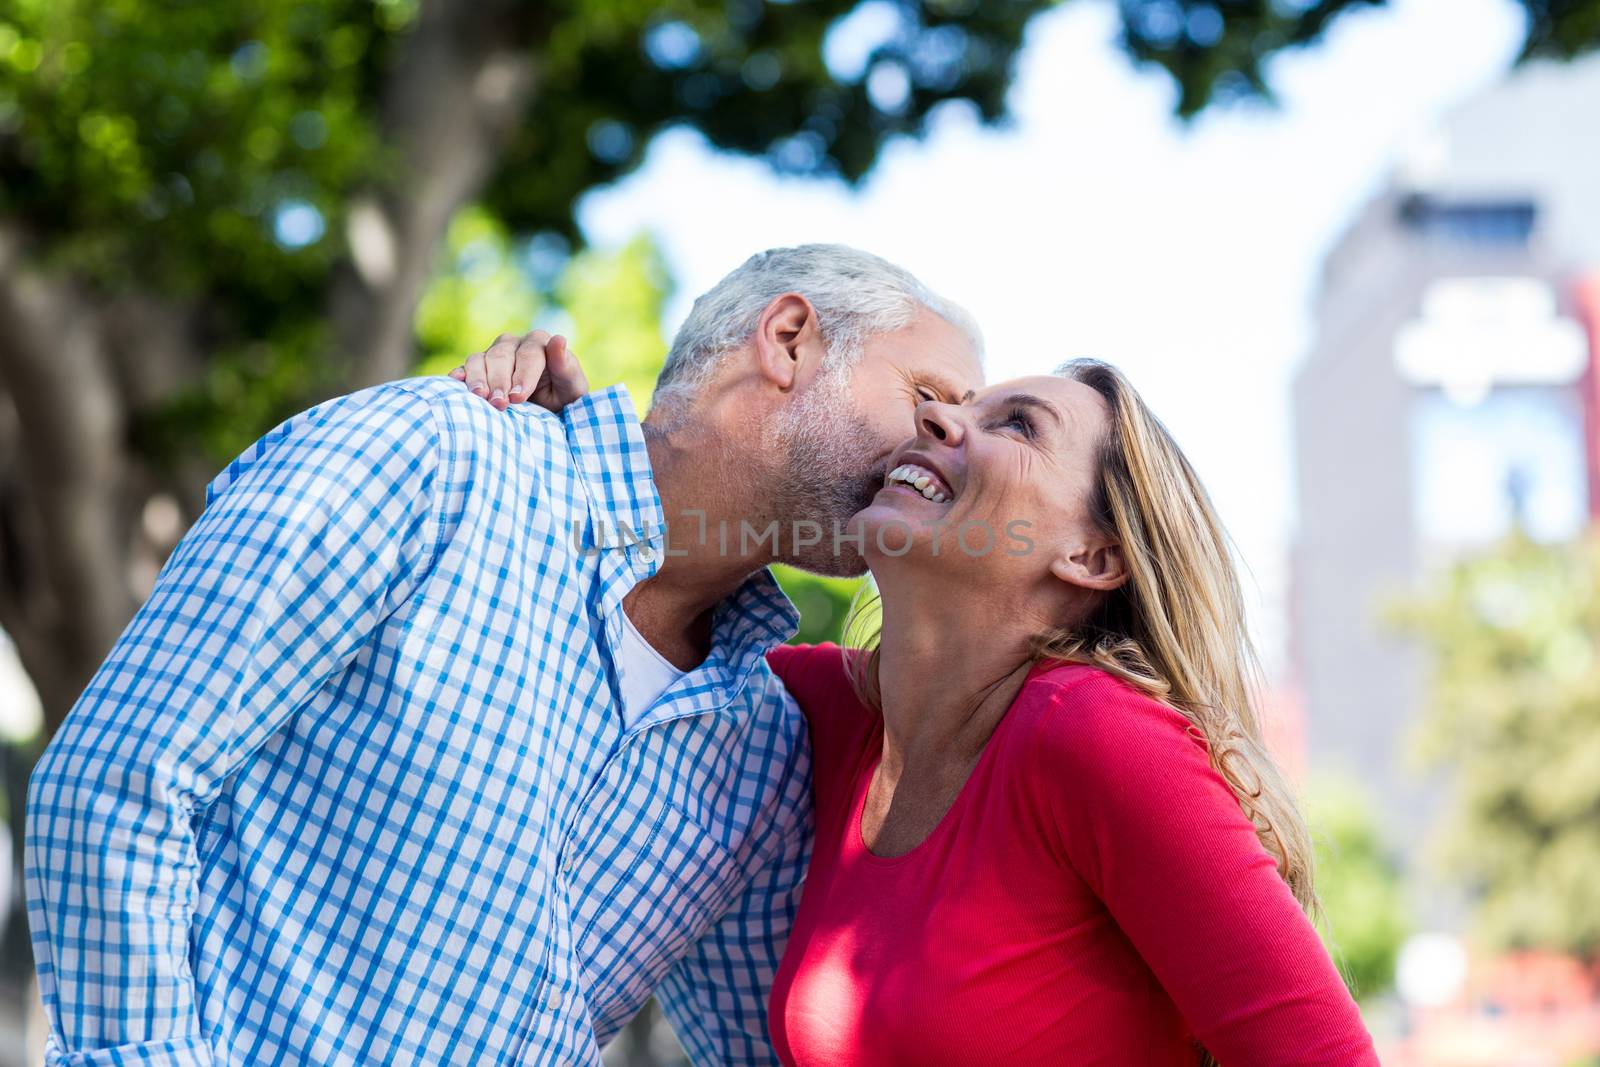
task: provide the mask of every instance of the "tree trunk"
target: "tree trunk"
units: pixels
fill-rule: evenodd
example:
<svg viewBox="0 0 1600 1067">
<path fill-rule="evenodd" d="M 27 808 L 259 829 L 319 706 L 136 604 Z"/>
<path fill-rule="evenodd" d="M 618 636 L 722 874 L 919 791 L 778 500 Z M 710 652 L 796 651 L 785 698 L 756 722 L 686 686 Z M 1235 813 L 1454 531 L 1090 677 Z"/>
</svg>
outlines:
<svg viewBox="0 0 1600 1067">
<path fill-rule="evenodd" d="M 414 311 L 451 218 L 485 185 L 518 120 L 527 113 L 535 83 L 529 5 L 497 0 L 477 0 L 469 4 L 438 0 L 424 4 L 389 79 L 380 110 L 384 138 L 400 162 L 398 179 L 383 189 L 358 197 L 350 206 L 347 229 L 352 269 L 343 271 L 334 289 L 332 311 L 342 356 L 350 361 L 347 384 L 355 389 L 402 376 L 413 366 Z"/>
<path fill-rule="evenodd" d="M 23 266 L 24 238 L 14 230 L 0 231 L 0 379 L 11 399 L 0 491 L 0 623 L 11 636 L 46 708 L 47 729 L 56 726 L 137 606 L 128 581 L 128 539 L 123 488 L 126 483 L 124 399 L 114 386 L 96 308 L 72 282 L 47 276 Z"/>
</svg>

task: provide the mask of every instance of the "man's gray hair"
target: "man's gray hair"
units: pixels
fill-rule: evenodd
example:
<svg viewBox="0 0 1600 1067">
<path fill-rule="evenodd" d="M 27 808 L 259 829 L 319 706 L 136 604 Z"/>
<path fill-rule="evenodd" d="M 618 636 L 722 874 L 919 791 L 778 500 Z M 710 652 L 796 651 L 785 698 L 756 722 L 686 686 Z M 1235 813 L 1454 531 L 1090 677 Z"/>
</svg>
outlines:
<svg viewBox="0 0 1600 1067">
<path fill-rule="evenodd" d="M 839 244 L 812 244 L 757 253 L 697 299 L 676 337 L 656 385 L 656 401 L 694 393 L 713 376 L 721 357 L 745 344 L 756 332 L 762 312 L 777 297 L 792 290 L 806 297 L 815 309 L 831 372 L 843 374 L 857 362 L 869 337 L 906 327 L 923 307 L 964 331 L 981 357 L 982 339 L 975 322 L 965 310 L 933 293 L 911 273 L 875 255 Z"/>
</svg>

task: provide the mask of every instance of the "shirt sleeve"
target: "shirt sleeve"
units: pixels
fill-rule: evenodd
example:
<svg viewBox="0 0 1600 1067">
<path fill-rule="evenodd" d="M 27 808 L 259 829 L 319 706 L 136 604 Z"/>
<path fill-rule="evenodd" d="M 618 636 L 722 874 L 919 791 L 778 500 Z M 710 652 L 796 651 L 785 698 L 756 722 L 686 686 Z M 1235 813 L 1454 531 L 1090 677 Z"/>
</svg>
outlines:
<svg viewBox="0 0 1600 1067">
<path fill-rule="evenodd" d="M 373 629 L 408 597 L 436 555 L 441 526 L 433 506 L 441 438 L 428 402 L 397 385 L 343 397 L 298 416 L 263 438 L 212 483 L 207 508 L 165 565 L 150 595 L 74 707 L 31 776 L 26 838 L 29 915 L 41 992 L 50 1023 L 46 1063 L 84 1067 L 106 1064 L 210 1064 L 213 1056 L 199 1020 L 189 950 L 198 863 L 195 828 L 224 781 L 352 660 Z"/>
<path fill-rule="evenodd" d="M 1061 850 L 1073 870 L 1094 890 L 1173 1000 L 1202 1045 L 1224 1064 L 1377 1066 L 1378 1061 L 1358 1010 L 1320 940 L 1227 784 L 1211 766 L 1207 752 L 1182 715 L 1107 675 L 1098 674 L 1054 688 L 1034 750 L 1043 762 L 1034 776 L 1056 816 Z"/>
<path fill-rule="evenodd" d="M 800 901 L 814 834 L 810 791 L 811 752 L 805 729 L 796 721 L 791 732 L 794 748 L 780 787 L 774 793 L 767 847 L 754 864 L 749 884 L 668 975 L 656 993 L 691 1062 L 698 1067 L 758 1067 L 780 1063 L 771 1042 L 768 1020 L 768 998 Z"/>
</svg>

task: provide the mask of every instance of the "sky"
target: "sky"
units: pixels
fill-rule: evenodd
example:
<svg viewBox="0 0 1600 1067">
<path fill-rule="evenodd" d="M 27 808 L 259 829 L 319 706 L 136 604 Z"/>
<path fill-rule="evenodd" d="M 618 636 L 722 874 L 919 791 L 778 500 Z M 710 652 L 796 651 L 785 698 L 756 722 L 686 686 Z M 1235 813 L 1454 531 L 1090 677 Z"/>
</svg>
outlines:
<svg viewBox="0 0 1600 1067">
<path fill-rule="evenodd" d="M 837 181 L 777 177 L 760 161 L 718 153 L 691 131 L 659 136 L 639 171 L 582 201 L 579 222 L 596 245 L 619 245 L 644 228 L 656 234 L 679 286 L 665 325 L 675 331 L 695 296 L 760 248 L 816 241 L 843 241 L 895 260 L 974 313 L 985 330 L 990 380 L 1045 372 L 1074 355 L 1106 359 L 1126 371 L 1193 461 L 1241 551 L 1257 637 L 1272 672 L 1282 669 L 1287 555 L 1294 528 L 1289 386 L 1315 329 L 1310 310 L 1322 258 L 1405 152 L 1454 107 L 1504 76 L 1524 33 L 1521 8 L 1509 0 L 1405 0 L 1344 16 L 1320 45 L 1278 59 L 1269 70 L 1279 105 L 1218 108 L 1186 126 L 1171 116 L 1176 93 L 1163 71 L 1136 68 L 1115 46 L 1115 7 L 1102 0 L 1074 0 L 1030 25 L 1004 127 L 984 127 L 964 108 L 941 114 L 926 139 L 891 142 L 870 177 L 854 190 Z"/>
</svg>

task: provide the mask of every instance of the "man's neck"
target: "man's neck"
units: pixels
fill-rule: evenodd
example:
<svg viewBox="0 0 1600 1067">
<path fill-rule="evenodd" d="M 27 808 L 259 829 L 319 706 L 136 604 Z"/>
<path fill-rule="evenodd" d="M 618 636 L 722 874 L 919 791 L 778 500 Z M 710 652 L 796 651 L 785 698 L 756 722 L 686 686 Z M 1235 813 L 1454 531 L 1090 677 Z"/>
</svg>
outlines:
<svg viewBox="0 0 1600 1067">
<path fill-rule="evenodd" d="M 756 571 L 772 562 L 771 553 L 741 535 L 742 524 L 757 517 L 753 504 L 758 479 L 740 473 L 741 464 L 729 461 L 726 445 L 714 427 L 697 421 L 680 421 L 665 427 L 647 419 L 644 425 L 646 446 L 667 529 L 666 551 L 656 574 L 640 583 L 624 598 L 624 610 L 644 638 L 674 664 L 686 670 L 700 663 L 710 650 L 712 612 Z"/>
</svg>

